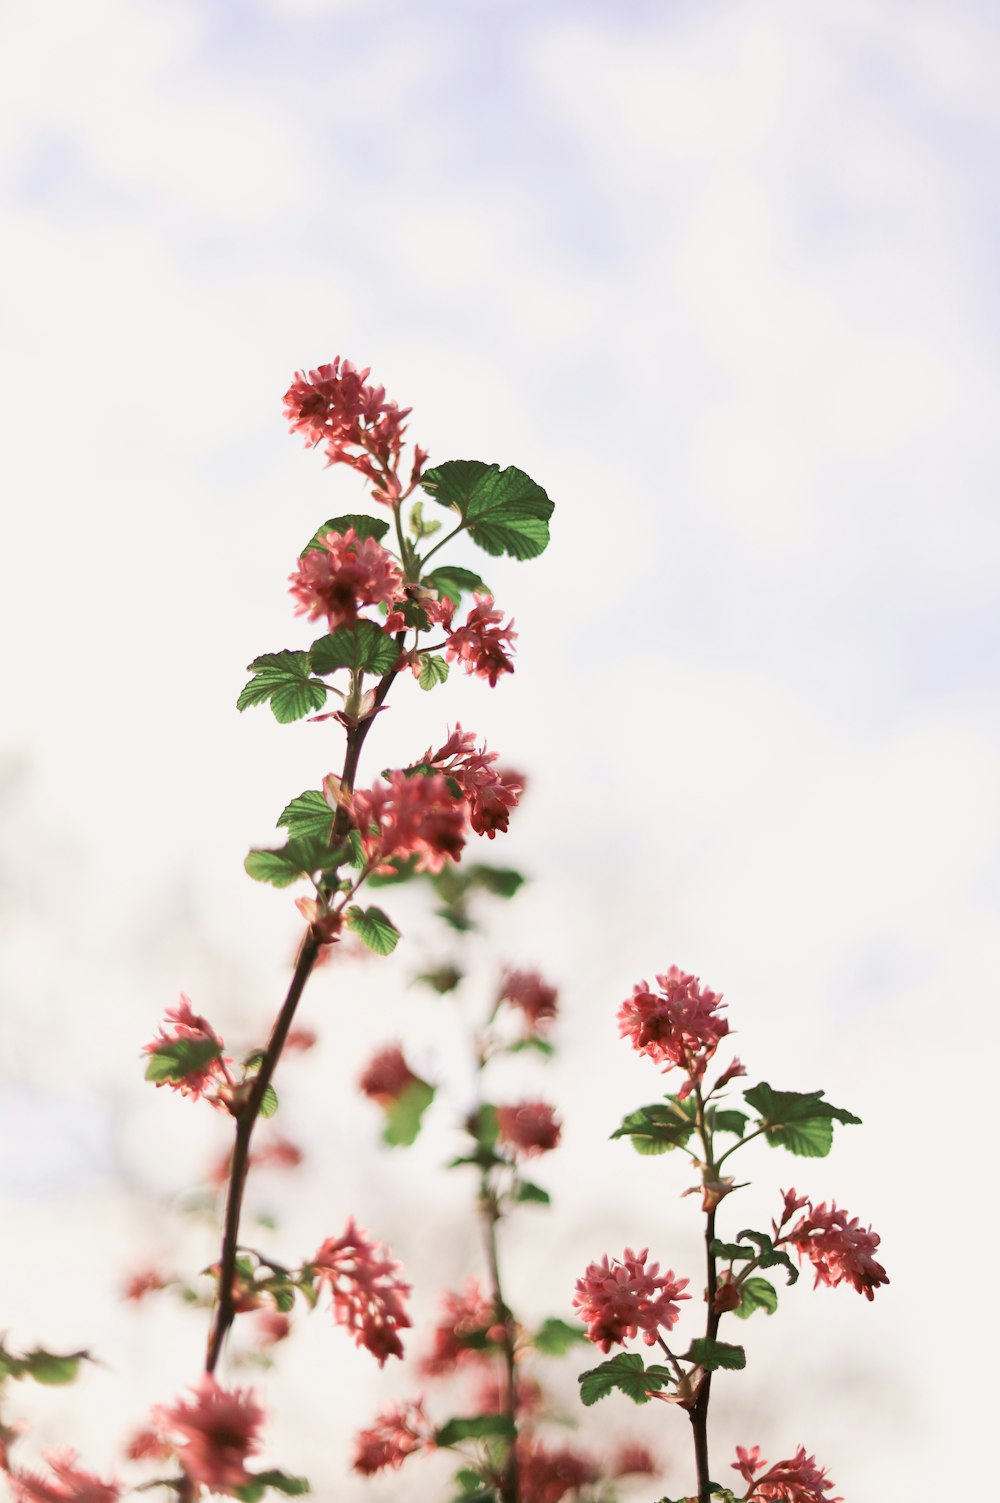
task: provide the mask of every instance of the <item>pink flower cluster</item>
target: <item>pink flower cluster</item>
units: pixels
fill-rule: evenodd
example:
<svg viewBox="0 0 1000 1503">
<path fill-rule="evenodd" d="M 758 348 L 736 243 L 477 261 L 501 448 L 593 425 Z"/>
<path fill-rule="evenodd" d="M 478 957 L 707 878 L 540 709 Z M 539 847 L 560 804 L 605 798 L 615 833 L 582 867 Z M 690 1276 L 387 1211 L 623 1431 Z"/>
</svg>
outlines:
<svg viewBox="0 0 1000 1503">
<path fill-rule="evenodd" d="M 843 1499 L 827 1497 L 835 1484 L 827 1478 L 826 1469 L 819 1469 L 814 1456 L 807 1456 L 804 1447 L 800 1446 L 793 1457 L 777 1463 L 761 1476 L 755 1475 L 769 1464 L 760 1455 L 760 1448 L 755 1446 L 750 1450 L 737 1446 L 737 1462 L 731 1465 L 750 1485 L 744 1499 L 770 1503 L 843 1503 Z"/>
<path fill-rule="evenodd" d="M 497 1319 L 494 1305 L 483 1293 L 477 1279 L 473 1277 L 468 1280 L 464 1290 L 458 1293 L 446 1292 L 442 1298 L 441 1318 L 434 1330 L 432 1350 L 420 1361 L 420 1372 L 427 1377 L 443 1377 L 468 1361 L 480 1361 L 492 1355 L 488 1350 L 468 1344 L 468 1337 L 485 1334 L 496 1347 L 504 1340 L 504 1327 Z"/>
<path fill-rule="evenodd" d="M 644 980 L 634 987 L 633 996 L 622 1003 L 617 1016 L 620 1035 L 629 1038 L 637 1051 L 664 1065 L 665 1070 L 681 1066 L 695 1082 L 700 1081 L 720 1041 L 729 1031 L 728 1021 L 720 1016 L 718 1010 L 723 1005 L 721 995 L 699 985 L 699 978 L 671 966 L 667 973 L 656 977 L 660 990 L 659 994 L 652 992 Z M 691 1089 L 689 1085 L 679 1093 L 683 1096 Z"/>
<path fill-rule="evenodd" d="M 558 1145 L 562 1128 L 553 1108 L 543 1101 L 524 1101 L 517 1105 L 499 1106 L 497 1110 L 499 1138 L 502 1144 L 516 1156 L 533 1157 L 553 1149 Z"/>
<path fill-rule="evenodd" d="M 204 1017 L 194 1014 L 189 998 L 182 992 L 179 1005 L 165 1012 L 170 1025 L 160 1029 L 159 1036 L 143 1047 L 143 1053 L 153 1056 L 183 1041 L 212 1048 L 214 1053 L 179 1079 L 158 1080 L 157 1086 L 168 1084 L 171 1088 L 195 1099 L 206 1098 L 226 1110 L 231 1082 L 227 1068 L 229 1062 L 222 1057 L 223 1041 L 214 1031 Z"/>
<path fill-rule="evenodd" d="M 498 1002 L 505 1002 L 523 1013 L 529 1035 L 544 1034 L 556 1017 L 558 1009 L 558 994 L 556 989 L 545 983 L 538 972 L 509 969 L 502 975 Z"/>
<path fill-rule="evenodd" d="M 263 1411 L 249 1390 L 225 1390 L 207 1373 L 193 1389 L 190 1400 L 179 1399 L 172 1407 L 160 1406 L 151 1414 L 155 1432 L 165 1449 L 176 1451 L 185 1474 L 198 1483 L 212 1490 L 230 1490 L 244 1486 L 254 1479 L 245 1466 L 246 1459 L 260 1449 L 259 1433 L 264 1419 Z"/>
<path fill-rule="evenodd" d="M 387 1469 L 397 1470 L 409 1456 L 433 1443 L 433 1430 L 423 1408 L 422 1399 L 390 1407 L 377 1416 L 371 1427 L 362 1431 L 356 1436 L 353 1469 L 363 1475 L 368 1476 Z"/>
<path fill-rule="evenodd" d="M 517 635 L 513 630 L 513 620 L 508 620 L 506 626 L 500 627 L 503 612 L 494 608 L 493 596 L 475 594 L 475 602 L 464 624 L 450 632 L 445 650 L 448 657 L 461 662 L 468 673 L 487 678 L 491 686 L 495 686 L 500 674 L 514 672 L 510 656 L 511 646 Z"/>
<path fill-rule="evenodd" d="M 515 808 L 524 789 L 524 780 L 515 772 L 495 768 L 498 754 L 475 746 L 475 733 L 463 732 L 461 725 L 457 723 L 455 729 L 441 748 L 425 753 L 425 763 L 456 781 L 468 802 L 470 823 L 475 832 L 493 839 L 497 831 L 504 832 L 508 829 L 510 812 Z"/>
<path fill-rule="evenodd" d="M 403 598 L 403 578 L 392 556 L 375 538 L 359 539 L 352 527 L 344 533 L 328 532 L 318 540 L 320 546 L 310 550 L 297 560 L 295 572 L 290 576 L 291 593 L 297 601 L 296 612 L 314 620 L 326 616 L 330 632 L 343 625 L 354 626 L 360 608 L 384 603 L 390 604 Z"/>
<path fill-rule="evenodd" d="M 15 1503 L 116 1503 L 123 1496 L 120 1484 L 104 1482 L 96 1476 L 77 1468 L 75 1453 L 68 1452 L 46 1456 L 52 1476 L 48 1479 L 29 1471 L 12 1470 L 7 1474 Z"/>
<path fill-rule="evenodd" d="M 438 773 L 426 776 L 395 770 L 389 774 L 388 780 L 377 783 L 368 790 L 358 790 L 352 795 L 350 807 L 367 861 L 376 863 L 376 870 L 391 871 L 390 860 L 418 856 L 418 871 L 440 872 L 448 860 L 458 860 L 464 847 L 467 816 L 466 801 L 454 793 L 446 777 Z"/>
<path fill-rule="evenodd" d="M 654 1345 L 661 1329 L 670 1331 L 681 1313 L 675 1300 L 691 1298 L 682 1292 L 690 1281 L 676 1278 L 672 1269 L 660 1277 L 658 1262 L 646 1268 L 648 1248 L 636 1253 L 627 1248 L 621 1259 L 609 1260 L 606 1254 L 601 1262 L 592 1262 L 577 1283 L 573 1304 L 588 1325 L 588 1337 L 606 1353 L 615 1342 L 622 1344 L 642 1331 L 644 1343 Z"/>
<path fill-rule="evenodd" d="M 283 401 L 291 432 L 301 432 L 310 448 L 323 443 L 328 464 L 344 463 L 361 472 L 372 484 L 375 498 L 389 505 L 397 505 L 404 494 L 398 471 L 406 417 L 411 409 L 401 409 L 393 402 L 386 401 L 384 388 L 366 384 L 371 369 L 358 370 L 349 362 L 338 358 L 311 371 L 297 371 Z M 428 455 L 416 446 L 409 489 L 415 485 Z"/>
<path fill-rule="evenodd" d="M 411 1070 L 399 1045 L 393 1044 L 379 1049 L 370 1060 L 358 1080 L 358 1087 L 364 1095 L 385 1108 L 398 1100 L 409 1086 L 419 1079 Z"/>
<path fill-rule="evenodd" d="M 857 1217 L 852 1218 L 834 1202 L 828 1208 L 825 1202 L 815 1205 L 798 1198 L 793 1189 L 785 1195 L 786 1217 L 790 1205 L 796 1210 L 807 1204 L 808 1210 L 786 1237 L 795 1247 L 800 1259 L 807 1256 L 815 1269 L 815 1288 L 821 1284 L 834 1287 L 846 1281 L 871 1302 L 877 1287 L 890 1282 L 883 1266 L 875 1259 L 874 1254 L 880 1243 L 880 1237 L 869 1228 L 863 1230 Z"/>
<path fill-rule="evenodd" d="M 519 1496 L 522 1503 L 558 1503 L 568 1493 L 576 1491 L 599 1478 L 600 1471 L 590 1458 L 566 1445 L 546 1446 L 533 1438 L 523 1438 L 517 1448 L 518 1462 Z"/>
<path fill-rule="evenodd" d="M 321 1246 L 312 1262 L 317 1281 L 328 1285 L 332 1294 L 334 1320 L 354 1335 L 355 1343 L 371 1352 L 382 1367 L 389 1356 L 403 1357 L 403 1350 L 398 1331 L 412 1325 L 404 1303 L 412 1287 L 398 1277 L 399 1265 L 388 1250 L 372 1240 L 350 1218 L 344 1233 L 339 1239 L 328 1238 Z"/>
</svg>

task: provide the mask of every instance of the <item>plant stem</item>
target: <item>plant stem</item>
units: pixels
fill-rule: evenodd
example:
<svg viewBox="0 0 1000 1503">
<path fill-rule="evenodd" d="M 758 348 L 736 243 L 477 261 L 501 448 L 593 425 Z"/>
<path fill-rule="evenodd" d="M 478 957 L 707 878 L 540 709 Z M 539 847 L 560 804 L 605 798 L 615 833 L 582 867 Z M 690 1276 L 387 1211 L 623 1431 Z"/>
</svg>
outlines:
<svg viewBox="0 0 1000 1503">
<path fill-rule="evenodd" d="M 483 1173 L 479 1200 L 495 1309 L 504 1331 L 503 1345 L 505 1368 L 505 1416 L 509 1422 L 510 1436 L 507 1455 L 500 1485 L 500 1503 L 518 1503 L 519 1485 L 516 1448 L 517 1434 L 517 1398 L 515 1352 L 516 1333 L 514 1317 L 503 1296 L 499 1267 L 497 1229 L 500 1213 L 496 1198 L 489 1184 L 488 1173 Z"/>
<path fill-rule="evenodd" d="M 707 1424 L 711 1390 L 712 1372 L 708 1371 L 705 1375 L 696 1400 L 689 1411 L 695 1454 L 699 1503 L 710 1503 L 710 1477 Z M 712 1251 L 712 1244 L 715 1238 L 715 1205 L 706 1211 L 705 1237 L 707 1314 L 705 1336 L 710 1342 L 716 1339 L 721 1314 L 715 1309 L 717 1287 L 717 1272 L 715 1256 Z M 697 1127 L 704 1151 L 705 1173 L 712 1179 L 718 1175 L 712 1156 L 712 1141 L 706 1120 L 704 1102 L 699 1082 L 694 1081 L 694 1089 L 697 1106 Z"/>
</svg>

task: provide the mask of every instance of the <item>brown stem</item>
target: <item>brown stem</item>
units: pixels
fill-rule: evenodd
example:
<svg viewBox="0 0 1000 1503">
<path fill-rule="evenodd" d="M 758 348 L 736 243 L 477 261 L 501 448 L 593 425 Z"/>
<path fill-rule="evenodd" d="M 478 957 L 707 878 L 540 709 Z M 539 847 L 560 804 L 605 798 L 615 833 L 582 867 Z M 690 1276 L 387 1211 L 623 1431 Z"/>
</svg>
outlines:
<svg viewBox="0 0 1000 1503">
<path fill-rule="evenodd" d="M 696 1400 L 689 1411 L 694 1444 L 697 1474 L 699 1503 L 710 1503 L 710 1480 L 707 1426 L 712 1374 L 710 1370 L 705 1375 Z M 716 1261 L 710 1247 L 715 1237 L 715 1208 L 706 1213 L 705 1241 L 707 1270 L 706 1291 L 708 1310 L 705 1335 L 707 1340 L 715 1340 L 720 1320 L 720 1313 L 714 1309 L 717 1287 Z"/>
<path fill-rule="evenodd" d="M 504 1330 L 503 1345 L 505 1369 L 505 1416 L 509 1423 L 510 1436 L 507 1455 L 500 1484 L 500 1503 L 518 1503 L 519 1493 L 518 1463 L 516 1450 L 517 1430 L 517 1389 L 515 1347 L 516 1341 L 516 1328 L 513 1315 L 503 1296 L 499 1266 L 497 1228 L 500 1215 L 496 1199 L 484 1173 L 480 1195 L 480 1202 L 494 1306 Z"/>
</svg>

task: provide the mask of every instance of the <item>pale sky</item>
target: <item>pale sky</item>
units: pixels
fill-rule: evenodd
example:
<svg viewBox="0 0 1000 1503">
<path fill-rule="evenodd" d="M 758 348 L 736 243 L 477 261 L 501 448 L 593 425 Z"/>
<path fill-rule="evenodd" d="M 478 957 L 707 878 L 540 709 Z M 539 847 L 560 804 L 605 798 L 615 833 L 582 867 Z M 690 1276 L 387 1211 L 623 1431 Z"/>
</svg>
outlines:
<svg viewBox="0 0 1000 1503">
<path fill-rule="evenodd" d="M 725 994 L 753 1076 L 827 1094 L 865 1119 L 816 1164 L 747 1150 L 761 1218 L 788 1184 L 842 1203 L 881 1233 L 891 1284 L 870 1307 L 848 1290 L 792 1290 L 776 1317 L 747 1323 L 748 1372 L 717 1389 L 719 1472 L 737 1440 L 775 1456 L 815 1450 L 849 1503 L 971 1492 L 986 1420 L 980 1229 L 988 1216 L 985 1139 L 997 968 L 996 427 L 1000 17 L 986 4 L 829 0 L 735 4 L 146 0 L 8 0 L 0 25 L 4 482 L 9 519 L 0 572 L 6 642 L 0 864 L 0 1327 L 25 1344 L 91 1345 L 108 1364 L 76 1389 L 23 1396 L 41 1448 L 72 1443 L 106 1467 L 122 1434 L 196 1375 L 204 1323 L 166 1303 L 137 1316 L 116 1306 L 120 1275 L 149 1255 L 203 1266 L 213 1241 L 171 1204 L 202 1170 L 214 1121 L 142 1083 L 138 1051 L 182 989 L 234 1040 L 259 1033 L 281 994 L 298 923 L 290 897 L 251 884 L 240 864 L 289 799 L 338 763 L 330 729 L 233 710 L 251 656 L 310 641 L 284 587 L 297 552 L 322 518 L 367 504 L 353 475 L 329 471 L 284 430 L 279 401 L 293 370 L 342 355 L 374 370 L 435 460 L 474 457 L 525 468 L 556 501 L 552 548 L 523 567 L 466 550 L 518 623 L 517 673 L 497 687 L 454 680 L 431 696 L 404 684 L 372 737 L 369 770 L 416 757 L 457 717 L 530 774 L 531 790 L 508 840 L 487 852 L 533 875 L 481 957 L 541 966 L 563 989 L 561 1063 L 531 1079 L 566 1115 L 566 1146 L 545 1166 L 556 1209 L 527 1217 L 511 1257 L 512 1302 L 534 1315 L 567 1312 L 573 1281 L 589 1259 L 637 1243 L 684 1274 L 697 1229 L 680 1168 L 606 1140 L 623 1112 L 656 1094 L 650 1070 L 616 1042 L 614 1011 L 635 980 L 679 963 Z M 447 1109 L 411 1158 L 381 1152 L 373 1115 L 351 1084 L 372 1045 L 396 1035 L 439 1077 L 461 1061 L 452 1015 L 403 985 L 427 954 L 410 900 L 397 960 L 317 977 L 303 1015 L 324 1037 L 316 1057 L 284 1071 L 283 1112 L 314 1158 L 296 1186 L 280 1191 L 283 1243 L 307 1255 L 353 1212 L 404 1259 L 426 1312 L 443 1275 L 457 1281 L 477 1258 L 464 1185 L 446 1179 Z M 340 1440 L 416 1379 L 376 1368 L 317 1315 L 267 1385 L 275 1462 L 310 1474 L 320 1498 L 438 1497 L 427 1471 L 367 1486 L 345 1474 Z M 584 1437 L 621 1425 L 678 1459 L 659 1490 L 684 1490 L 688 1439 L 678 1414 L 620 1404 L 589 1411 Z"/>
</svg>

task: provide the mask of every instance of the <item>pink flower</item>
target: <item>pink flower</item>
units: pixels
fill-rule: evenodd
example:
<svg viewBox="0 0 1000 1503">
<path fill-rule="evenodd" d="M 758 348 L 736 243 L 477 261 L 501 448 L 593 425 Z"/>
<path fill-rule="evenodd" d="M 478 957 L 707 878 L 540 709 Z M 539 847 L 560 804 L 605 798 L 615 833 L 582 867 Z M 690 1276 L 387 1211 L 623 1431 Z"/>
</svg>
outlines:
<svg viewBox="0 0 1000 1503">
<path fill-rule="evenodd" d="M 384 1107 L 391 1106 L 418 1077 L 411 1071 L 398 1044 L 384 1046 L 372 1057 L 358 1081 L 358 1085 L 363 1094 Z"/>
<path fill-rule="evenodd" d="M 699 986 L 699 979 L 672 966 L 666 974 L 656 976 L 661 995 L 651 992 L 645 980 L 635 985 L 633 996 L 622 1003 L 618 1016 L 620 1035 L 631 1039 L 634 1048 L 668 1069 L 681 1065 L 695 1081 L 700 1080 L 721 1039 L 729 1030 L 728 1021 L 718 1015 L 718 1008 L 723 1005 L 721 995 Z"/>
<path fill-rule="evenodd" d="M 292 1328 L 288 1315 L 276 1310 L 261 1310 L 255 1320 L 257 1338 L 261 1347 L 269 1348 L 278 1344 L 289 1336 Z"/>
<path fill-rule="evenodd" d="M 806 1455 L 804 1448 L 800 1445 L 793 1458 L 776 1463 L 771 1469 L 754 1481 L 754 1475 L 769 1463 L 760 1457 L 760 1448 L 755 1446 L 751 1452 L 737 1446 L 737 1461 L 732 1465 L 751 1486 L 744 1497 L 766 1503 L 844 1503 L 840 1498 L 827 1498 L 835 1484 L 827 1479 L 826 1470 L 818 1467 L 814 1457 Z"/>
<path fill-rule="evenodd" d="M 468 673 L 486 677 L 494 687 L 501 673 L 513 673 L 513 664 L 509 655 L 510 646 L 516 638 L 511 619 L 501 628 L 502 612 L 494 608 L 493 596 L 476 594 L 474 604 L 464 625 L 450 633 L 446 647 L 446 655 L 453 660 L 460 660 Z"/>
<path fill-rule="evenodd" d="M 193 1045 L 192 1055 L 196 1061 L 182 1078 L 156 1080 L 157 1087 L 164 1084 L 194 1099 L 205 1098 L 226 1110 L 229 1084 L 226 1065 L 232 1062 L 222 1060 L 223 1040 L 214 1031 L 205 1018 L 193 1013 L 189 997 L 182 993 L 178 1007 L 166 1010 L 166 1017 L 173 1026 L 161 1028 L 158 1037 L 144 1047 L 142 1052 L 151 1056 L 170 1055 L 181 1042 Z M 216 1095 L 208 1095 L 214 1088 Z"/>
<path fill-rule="evenodd" d="M 536 1156 L 555 1148 L 560 1140 L 561 1126 L 552 1107 L 541 1101 L 525 1101 L 515 1106 L 500 1106 L 497 1110 L 499 1137 L 502 1143 L 516 1155 L 521 1154 L 527 1157 Z"/>
<path fill-rule="evenodd" d="M 312 1049 L 317 1044 L 317 1034 L 312 1028 L 302 1025 L 291 1029 L 288 1034 L 285 1045 L 286 1051 L 295 1051 L 305 1053 Z"/>
<path fill-rule="evenodd" d="M 389 1356 L 403 1357 L 403 1349 L 397 1331 L 412 1325 L 403 1303 L 412 1288 L 398 1277 L 399 1264 L 393 1260 L 390 1251 L 371 1240 L 350 1218 L 342 1238 L 325 1240 L 313 1260 L 317 1282 L 328 1284 L 332 1295 L 334 1320 L 353 1334 L 356 1344 L 370 1350 L 382 1367 Z"/>
<path fill-rule="evenodd" d="M 655 1476 L 659 1471 L 659 1466 L 649 1449 L 644 1444 L 636 1442 L 624 1442 L 619 1450 L 612 1469 L 614 1476 L 619 1477 L 634 1475 L 644 1475 Z"/>
<path fill-rule="evenodd" d="M 120 1484 L 103 1482 L 100 1478 L 76 1468 L 74 1452 L 62 1454 L 45 1457 L 53 1475 L 49 1480 L 31 1472 L 11 1471 L 8 1475 L 16 1503 L 115 1503 L 123 1496 Z"/>
<path fill-rule="evenodd" d="M 355 791 L 351 799 L 351 809 L 367 860 L 377 863 L 377 869 L 392 869 L 387 865 L 392 857 L 404 859 L 412 855 L 418 856 L 418 871 L 440 872 L 449 859 L 458 860 L 464 846 L 467 811 L 464 800 L 455 795 L 446 778 L 439 774 L 406 776 L 404 771 L 391 772 L 387 782 L 376 783 L 370 790 Z"/>
<path fill-rule="evenodd" d="M 510 811 L 515 807 L 524 788 L 524 780 L 515 772 L 494 768 L 499 754 L 488 752 L 485 745 L 476 749 L 474 733 L 464 733 L 459 723 L 445 744 L 435 752 L 428 750 L 423 762 L 457 781 L 468 803 L 470 824 L 477 833 L 493 839 L 497 831 L 505 832 L 508 828 Z"/>
<path fill-rule="evenodd" d="M 153 1460 L 160 1461 L 168 1459 L 173 1453 L 172 1446 L 168 1443 L 153 1429 L 144 1428 L 134 1433 L 124 1451 L 128 1459 L 136 1461 Z"/>
<path fill-rule="evenodd" d="M 406 1458 L 432 1443 L 433 1429 L 424 1412 L 422 1400 L 418 1400 L 393 1406 L 379 1414 L 371 1427 L 358 1433 L 355 1442 L 355 1455 L 352 1464 L 354 1470 L 366 1476 L 388 1469 L 398 1470 Z"/>
<path fill-rule="evenodd" d="M 128 1278 L 123 1288 L 124 1298 L 130 1301 L 139 1302 L 151 1293 L 160 1291 L 168 1287 L 173 1280 L 168 1276 L 162 1275 L 154 1269 L 150 1268 L 139 1271 Z"/>
<path fill-rule="evenodd" d="M 547 1447 L 535 1440 L 522 1437 L 517 1447 L 518 1459 L 519 1495 L 522 1503 L 558 1503 L 569 1492 L 577 1491 L 598 1478 L 599 1470 L 589 1458 L 572 1450 L 569 1446 Z"/>
<path fill-rule="evenodd" d="M 538 972 L 509 969 L 503 973 L 498 1001 L 505 1002 L 521 1011 L 527 1023 L 529 1034 L 544 1034 L 556 1016 L 558 995 L 556 989 L 545 983 Z"/>
<path fill-rule="evenodd" d="M 326 615 L 330 632 L 342 625 L 354 625 L 360 608 L 381 603 L 389 604 L 402 596 L 403 580 L 396 563 L 384 547 L 374 538 L 359 539 L 352 527 L 344 533 L 330 531 L 318 540 L 320 547 L 310 550 L 297 560 L 295 572 L 290 576 L 291 592 L 298 602 L 296 612 L 314 620 Z"/>
<path fill-rule="evenodd" d="M 371 480 L 375 497 L 391 505 L 398 504 L 404 491 L 398 473 L 405 417 L 411 412 L 385 400 L 385 389 L 366 384 L 370 369 L 358 370 L 346 360 L 336 359 L 309 372 L 298 371 L 284 398 L 285 412 L 290 422 L 290 431 L 303 433 L 308 447 L 323 443 L 328 464 L 346 463 Z M 409 490 L 416 484 L 427 453 L 416 448 Z"/>
<path fill-rule="evenodd" d="M 420 1363 L 420 1372 L 426 1377 L 440 1377 L 451 1373 L 458 1366 L 471 1361 L 478 1362 L 489 1359 L 493 1354 L 481 1346 L 469 1345 L 469 1338 L 485 1337 L 497 1349 L 504 1340 L 504 1326 L 497 1319 L 494 1305 L 483 1293 L 477 1280 L 471 1277 L 461 1293 L 445 1293 L 442 1299 L 442 1317 L 435 1328 L 433 1349 Z"/>
<path fill-rule="evenodd" d="M 260 1449 L 259 1433 L 265 1414 L 249 1390 L 224 1390 L 211 1375 L 205 1374 L 193 1388 L 191 1400 L 180 1399 L 171 1407 L 161 1406 L 154 1410 L 152 1417 L 156 1427 L 171 1437 L 182 1467 L 191 1479 L 210 1489 L 232 1489 L 246 1485 L 253 1477 L 245 1468 L 245 1460 Z"/>
<path fill-rule="evenodd" d="M 269 1167 L 283 1169 L 295 1169 L 303 1162 L 304 1156 L 303 1150 L 292 1140 L 282 1135 L 275 1135 L 251 1154 L 251 1164 L 256 1167 Z"/>
<path fill-rule="evenodd" d="M 477 1386 L 473 1407 L 475 1414 L 500 1414 L 505 1412 L 507 1401 L 507 1377 L 499 1371 L 490 1371 L 483 1374 Z M 539 1384 L 532 1378 L 524 1376 L 516 1379 L 515 1402 L 518 1415 L 522 1417 L 536 1413 L 543 1407 L 545 1396 Z"/>
<path fill-rule="evenodd" d="M 828 1210 L 825 1202 L 815 1206 L 810 1203 L 808 1214 L 800 1219 L 788 1236 L 801 1258 L 808 1255 L 816 1271 L 814 1288 L 821 1284 L 834 1287 L 846 1281 L 869 1300 L 873 1300 L 875 1288 L 890 1282 L 884 1268 L 873 1256 L 880 1243 L 880 1237 L 869 1229 L 862 1229 L 858 1218 L 850 1218 L 832 1202 Z"/>
<path fill-rule="evenodd" d="M 604 1257 L 600 1263 L 592 1262 L 577 1283 L 573 1303 L 589 1326 L 588 1337 L 606 1353 L 612 1345 L 635 1337 L 641 1328 L 646 1345 L 654 1345 L 660 1329 L 670 1331 L 681 1313 L 674 1300 L 691 1298 L 682 1292 L 690 1281 L 676 1278 L 672 1270 L 659 1277 L 657 1262 L 645 1268 L 648 1248 L 637 1253 L 627 1248 L 621 1260 Z"/>
</svg>

